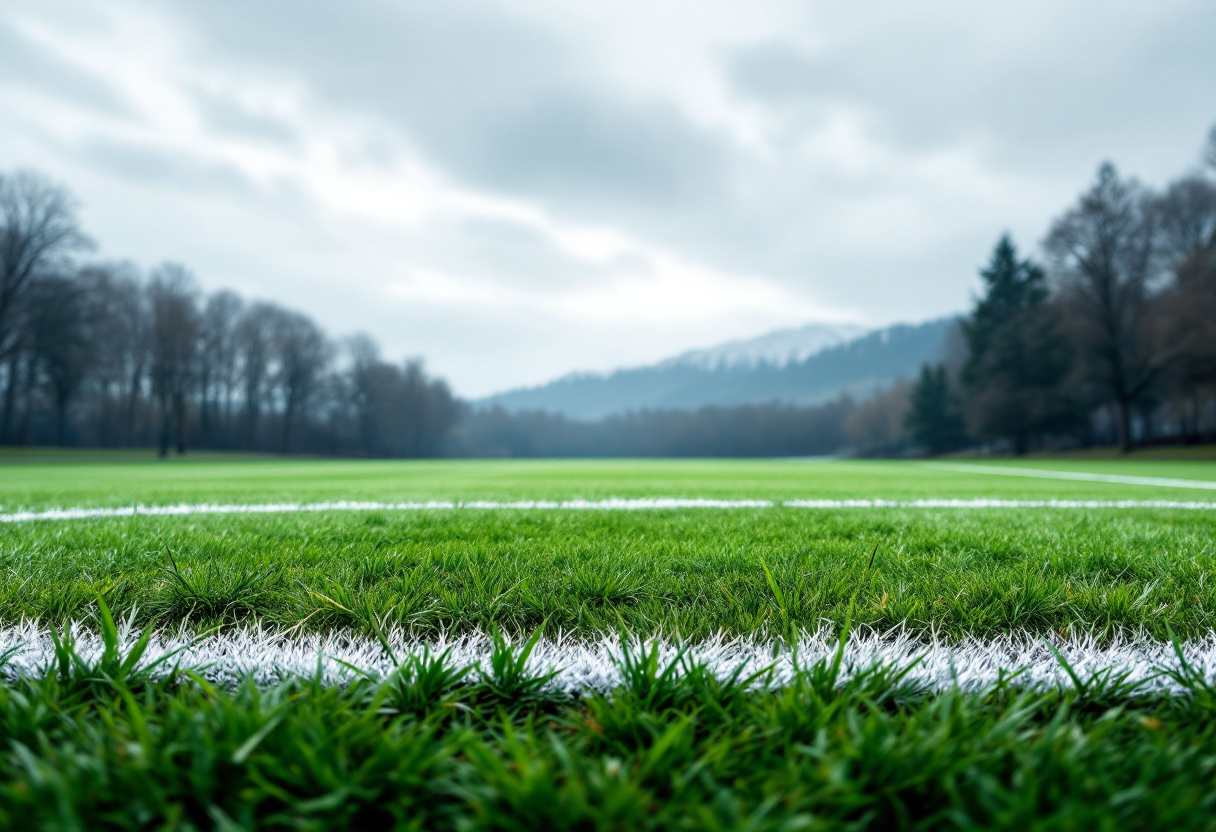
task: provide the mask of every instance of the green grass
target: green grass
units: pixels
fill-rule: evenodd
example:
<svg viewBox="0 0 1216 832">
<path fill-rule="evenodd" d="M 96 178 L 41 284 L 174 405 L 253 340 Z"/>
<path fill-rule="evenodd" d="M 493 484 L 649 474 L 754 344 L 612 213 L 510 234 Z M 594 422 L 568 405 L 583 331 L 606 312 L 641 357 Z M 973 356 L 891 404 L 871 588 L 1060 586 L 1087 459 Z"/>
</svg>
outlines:
<svg viewBox="0 0 1216 832">
<path fill-rule="evenodd" d="M 1034 452 L 1028 455 L 1032 458 L 1045 458 L 1071 460 L 1080 459 L 1102 460 L 1187 461 L 1216 461 L 1216 444 L 1184 445 L 1142 447 L 1126 453 L 1115 447 L 1099 447 L 1060 452 Z"/>
<path fill-rule="evenodd" d="M 499 667 L 468 679 L 433 662 L 340 689 L 301 679 L 272 689 L 216 689 L 197 678 L 133 670 L 113 651 L 95 662 L 66 658 L 47 678 L 10 678 L 0 686 L 0 829 L 680 829 L 1216 829 L 1216 695 L 1200 677 L 1184 679 L 1187 696 L 1136 695 L 1114 679 L 1081 689 L 1026 692 L 1008 680 L 982 693 L 914 691 L 880 669 L 837 685 L 827 664 L 809 667 L 789 685 L 772 691 L 718 681 L 689 667 L 677 679 L 641 657 L 619 690 L 572 699 L 550 693 L 504 653 Z M 560 630 L 577 638 L 626 631 L 698 640 L 722 632 L 767 638 L 844 622 L 853 601 L 853 622 L 881 629 L 898 626 L 955 639 L 970 635 L 1145 632 L 1159 638 L 1209 636 L 1216 627 L 1216 511 L 1073 509 L 801 509 L 776 508 L 615 512 L 449 510 L 113 518 L 0 524 L 0 622 L 97 620 L 98 600 L 150 627 L 262 625 L 370 634 L 392 624 L 423 638 L 439 632 Z M 0 464 L 0 510 L 193 502 L 582 498 L 660 496 L 747 498 L 970 498 L 1216 501 L 1211 490 L 991 476 L 916 463 L 775 461 L 375 462 L 209 458 L 154 462 L 101 455 Z M 1010 465 L 1214 482 L 1216 463 L 1170 461 L 1035 460 Z"/>
<path fill-rule="evenodd" d="M 1216 690 L 1193 676 L 1180 675 L 1188 696 L 1139 695 L 1116 677 L 1083 687 L 1027 692 L 1004 680 L 983 691 L 926 693 L 880 667 L 838 684 L 830 661 L 810 665 L 782 688 L 766 688 L 761 676 L 720 679 L 704 667 L 684 664 L 678 677 L 652 653 L 634 652 L 620 662 L 625 682 L 612 693 L 573 698 L 544 690 L 543 680 L 519 673 L 519 654 L 508 651 L 472 677 L 434 656 L 411 661 L 386 678 L 335 689 L 304 678 L 262 691 L 248 682 L 232 690 L 217 689 L 196 677 L 138 671 L 117 648 L 90 664 L 64 644 L 57 673 L 0 686 L 0 829 L 361 829 L 733 829 L 1212 829 L 1216 822 Z"/>
<path fill-rule="evenodd" d="M 622 622 L 638 634 L 663 633 L 698 639 L 716 632 L 774 634 L 841 620 L 873 546 L 879 546 L 873 572 L 857 602 L 857 621 L 882 629 L 902 625 L 955 637 L 1012 632 L 1146 630 L 1155 635 L 1204 633 L 1216 626 L 1216 549 L 1216 512 L 1174 511 L 910 510 L 825 511 L 776 509 L 617 512 L 497 511 L 371 512 L 261 516 L 153 517 L 17 524 L 0 526 L 0 621 L 28 617 L 58 622 L 85 616 L 99 593 L 119 612 L 168 626 L 187 618 L 202 626 L 260 619 L 278 625 L 362 629 L 381 621 L 425 633 L 494 628 L 529 630 L 543 623 L 581 636 L 616 630 Z M 767 565 L 782 593 L 775 595 L 761 564 Z"/>
<path fill-rule="evenodd" d="M 859 498 L 986 497 L 1020 499 L 1143 499 L 1210 500 L 1214 492 L 1086 482 L 1050 481 L 943 470 L 928 463 L 879 461 L 732 460 L 448 461 L 258 460 L 203 459 L 131 461 L 124 453 L 120 461 L 71 462 L 0 465 L 0 510 L 72 506 L 108 506 L 194 502 L 250 503 L 272 501 L 482 499 L 499 500 L 666 496 L 791 499 L 806 498 Z M 1216 481 L 1216 462 L 1035 461 L 1006 465 Z"/>
</svg>

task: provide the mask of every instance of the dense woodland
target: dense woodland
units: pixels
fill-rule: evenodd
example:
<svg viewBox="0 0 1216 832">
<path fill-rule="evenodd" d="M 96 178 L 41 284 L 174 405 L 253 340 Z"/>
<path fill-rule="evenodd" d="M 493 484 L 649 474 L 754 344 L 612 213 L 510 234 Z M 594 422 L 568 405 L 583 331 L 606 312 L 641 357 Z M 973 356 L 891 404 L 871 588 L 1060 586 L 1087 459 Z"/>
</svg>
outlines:
<svg viewBox="0 0 1216 832">
<path fill-rule="evenodd" d="M 770 457 L 827 455 L 836 453 L 849 444 L 844 425 L 855 406 L 850 398 L 844 397 L 825 405 L 810 407 L 776 404 L 729 407 L 705 407 L 694 411 L 658 410 L 621 414 L 594 421 L 581 421 L 541 411 L 510 413 L 501 408 L 468 414 L 453 435 L 452 452 L 468 455 L 530 457 Z"/>
<path fill-rule="evenodd" d="M 1008 235 L 1001 238 L 981 274 L 984 287 L 938 364 L 859 403 L 847 397 L 811 408 L 775 404 L 632 413 L 584 422 L 541 412 L 474 410 L 454 398 L 444 382 L 427 376 L 420 361 L 388 362 L 365 334 L 334 340 L 307 316 L 271 302 L 246 300 L 227 289 L 204 295 L 184 266 L 166 263 L 144 274 L 130 264 L 92 263 L 69 191 L 28 170 L 0 178 L 0 444 L 159 448 L 161 455 L 190 448 L 379 456 L 782 456 L 827 454 L 849 449 L 864 454 L 942 453 L 975 446 L 1020 453 L 1039 447 L 1216 441 L 1216 130 L 1212 131 L 1202 165 L 1156 192 L 1104 163 L 1092 185 L 1052 223 L 1039 262 L 1021 255 Z"/>
</svg>

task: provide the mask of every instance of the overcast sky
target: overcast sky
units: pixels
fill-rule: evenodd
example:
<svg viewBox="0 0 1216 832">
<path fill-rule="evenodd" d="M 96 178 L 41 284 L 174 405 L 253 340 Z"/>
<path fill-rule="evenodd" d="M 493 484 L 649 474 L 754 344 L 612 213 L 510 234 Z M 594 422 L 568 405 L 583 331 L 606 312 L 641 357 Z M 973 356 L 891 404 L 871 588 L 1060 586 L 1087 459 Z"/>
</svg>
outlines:
<svg viewBox="0 0 1216 832">
<path fill-rule="evenodd" d="M 381 341 L 387 356 L 420 355 L 462 395 L 478 395 L 565 374 L 643 363 L 691 348 L 818 320 L 880 324 L 924 319 L 966 308 L 978 268 L 1003 229 L 1033 251 L 1053 217 L 1088 183 L 1103 158 L 1155 185 L 1191 168 L 1216 114 L 1216 2 L 1149 2 L 674 2 L 257 0 L 173 2 L 6 0 L 0 7 L 0 169 L 35 166 L 74 190 L 99 258 L 186 264 L 206 289 L 226 287 L 305 310 L 335 336 L 363 329 Z"/>
</svg>

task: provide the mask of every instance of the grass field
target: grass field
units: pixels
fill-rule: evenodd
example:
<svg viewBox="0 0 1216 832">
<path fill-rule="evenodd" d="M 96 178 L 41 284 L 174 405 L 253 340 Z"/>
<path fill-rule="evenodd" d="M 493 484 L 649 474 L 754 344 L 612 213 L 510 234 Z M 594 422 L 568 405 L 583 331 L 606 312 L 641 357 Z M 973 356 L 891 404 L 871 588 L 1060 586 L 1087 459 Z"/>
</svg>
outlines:
<svg viewBox="0 0 1216 832">
<path fill-rule="evenodd" d="M 1093 459 L 919 462 L 785 461 L 400 462 L 207 458 L 163 461 L 104 455 L 6 455 L 0 463 L 0 644 L 7 679 L 0 691 L 0 828 L 243 829 L 536 829 L 1216 828 L 1216 586 L 1216 462 Z M 111 516 L 76 517 L 68 509 L 102 510 Z"/>
</svg>

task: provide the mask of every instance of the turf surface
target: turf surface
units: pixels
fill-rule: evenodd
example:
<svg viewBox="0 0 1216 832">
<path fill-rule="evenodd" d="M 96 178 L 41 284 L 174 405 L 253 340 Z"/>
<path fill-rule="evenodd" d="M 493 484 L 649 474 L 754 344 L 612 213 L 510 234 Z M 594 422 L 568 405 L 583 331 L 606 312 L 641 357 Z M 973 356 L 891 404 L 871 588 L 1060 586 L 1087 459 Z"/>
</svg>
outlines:
<svg viewBox="0 0 1216 832">
<path fill-rule="evenodd" d="M 947 497 L 961 498 L 1143 500 L 1169 499 L 1210 500 L 1212 491 L 1101 483 L 1058 481 L 962 472 L 927 463 L 876 461 L 741 460 L 445 461 L 227 460 L 215 458 L 106 462 L 104 455 L 83 463 L 68 455 L 59 463 L 0 463 L 0 511 L 57 507 L 218 502 L 225 503 L 348 500 L 514 500 L 660 496 L 788 500 L 812 498 L 908 499 Z M 1216 482 L 1216 462 L 1033 461 L 999 463 L 1006 467 L 1043 468 Z"/>
<path fill-rule="evenodd" d="M 0 527 L 0 621 L 33 618 L 53 622 L 82 617 L 102 594 L 118 613 L 170 627 L 185 619 L 203 627 L 259 619 L 279 626 L 312 628 L 400 626 L 421 634 L 505 627 L 525 631 L 542 625 L 590 636 L 626 626 L 631 632 L 703 638 L 717 632 L 778 635 L 842 620 L 854 591 L 860 587 L 855 620 L 880 629 L 901 625 L 957 637 L 1019 631 L 1038 632 L 1145 630 L 1154 635 L 1197 635 L 1216 626 L 1216 582 L 1208 577 L 1215 565 L 1216 511 L 942 510 L 901 509 L 825 511 L 773 508 L 623 512 L 495 511 L 373 512 L 252 516 L 153 517 L 11 524 Z M 874 565 L 863 581 L 870 553 L 877 547 Z"/>
<path fill-rule="evenodd" d="M 133 671 L 119 650 L 91 663 L 79 661 L 65 644 L 57 672 L 0 686 L 0 829 L 135 829 L 434 829 L 473 830 L 592 829 L 785 830 L 918 829 L 1212 829 L 1216 798 L 1216 689 L 1187 677 L 1188 696 L 1144 696 L 1110 676 L 1073 689 L 1027 692 L 1007 680 L 980 693 L 919 691 L 880 669 L 842 681 L 831 661 L 810 665 L 780 689 L 763 689 L 763 678 L 719 677 L 704 667 L 684 666 L 679 675 L 644 651 L 623 660 L 624 683 L 610 694 L 574 698 L 548 691 L 508 651 L 468 682 L 439 656 L 408 663 L 387 678 L 337 688 L 302 679 L 263 690 L 248 682 L 233 689 L 217 689 L 198 679 Z"/>
<path fill-rule="evenodd" d="M 342 689 L 300 679 L 275 688 L 215 688 L 179 674 L 151 676 L 120 659 L 75 660 L 65 657 L 41 676 L 10 678 L 0 691 L 0 828 L 345 828 L 1212 828 L 1216 722 L 1205 668 L 1185 682 L 1189 695 L 1164 697 L 1126 689 L 1116 673 L 1066 689 L 1026 691 L 1014 679 L 982 692 L 913 690 L 880 670 L 847 680 L 822 663 L 779 690 L 730 685 L 694 668 L 673 675 L 649 664 L 617 691 L 571 700 L 504 668 L 484 668 L 480 681 L 428 680 L 418 667 Z M 424 640 L 438 633 L 562 631 L 577 639 L 619 632 L 699 641 L 719 633 L 788 640 L 804 629 L 866 625 L 959 640 L 969 636 L 1091 634 L 1101 642 L 1134 632 L 1161 639 L 1207 637 L 1214 630 L 1216 511 L 1146 509 L 801 509 L 771 508 L 598 511 L 505 510 L 369 511 L 260 515 L 150 516 L 0 523 L 0 626 L 24 618 L 102 626 L 100 601 L 157 629 L 247 626 L 371 635 L 392 626 Z M 1213 500 L 1216 463 L 1039 459 L 999 465 L 1195 482 L 1193 487 L 1015 477 L 918 463 L 818 461 L 342 462 L 318 460 L 200 459 L 159 463 L 94 455 L 0 461 L 0 512 L 68 507 L 351 500 L 516 500 L 662 496 L 773 500 L 828 499 Z"/>
</svg>

